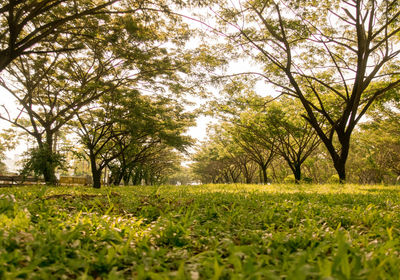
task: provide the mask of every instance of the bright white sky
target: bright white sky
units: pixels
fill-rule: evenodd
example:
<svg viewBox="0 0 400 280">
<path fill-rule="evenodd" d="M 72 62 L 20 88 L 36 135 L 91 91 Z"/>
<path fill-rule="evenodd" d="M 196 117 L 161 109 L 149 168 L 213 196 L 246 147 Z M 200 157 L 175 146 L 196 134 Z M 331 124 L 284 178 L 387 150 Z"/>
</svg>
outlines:
<svg viewBox="0 0 400 280">
<path fill-rule="evenodd" d="M 15 115 L 17 114 L 17 107 L 15 98 L 5 89 L 1 87 L 0 88 L 0 106 L 5 106 L 10 113 L 10 114 Z M 14 162 L 19 160 L 19 155 L 26 150 L 26 144 L 21 143 L 15 150 L 9 151 L 7 153 L 7 158 L 5 162 L 9 171 L 17 171 L 17 168 Z M 9 128 L 12 126 L 7 122 L 5 121 L 0 119 L 0 128 L 1 132 L 5 129 Z M 0 112 L 3 114 L 5 110 L 1 110 Z"/>
</svg>

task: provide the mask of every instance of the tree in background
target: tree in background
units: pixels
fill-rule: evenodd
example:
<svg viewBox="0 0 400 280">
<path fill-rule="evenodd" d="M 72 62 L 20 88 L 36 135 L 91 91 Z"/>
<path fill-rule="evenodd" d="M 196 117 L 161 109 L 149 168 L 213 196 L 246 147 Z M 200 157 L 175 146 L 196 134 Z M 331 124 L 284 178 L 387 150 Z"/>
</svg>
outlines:
<svg viewBox="0 0 400 280">
<path fill-rule="evenodd" d="M 142 96 L 139 92 L 125 89 L 103 97 L 96 107 L 89 108 L 84 112 L 80 112 L 75 115 L 79 122 L 77 126 L 80 140 L 90 161 L 93 179 L 93 187 L 100 188 L 101 184 L 101 174 L 103 169 L 122 157 L 127 157 L 131 159 L 137 159 L 136 164 L 140 160 L 148 160 L 146 153 L 161 143 L 167 146 L 182 150 L 191 143 L 191 137 L 182 135 L 192 123 L 194 116 L 190 113 L 185 113 L 183 106 L 166 97 L 157 99 L 153 96 Z M 111 169 L 115 171 L 117 167 L 124 169 L 119 171 L 122 177 L 129 175 L 130 170 L 120 162 Z"/>
<path fill-rule="evenodd" d="M 137 185 L 143 182 L 147 185 L 158 185 L 167 183 L 170 177 L 180 169 L 180 165 L 182 158 L 180 153 L 172 147 L 167 146 L 162 144 L 154 148 L 155 152 L 137 165 L 136 165 L 132 174 L 132 184 Z"/>
<path fill-rule="evenodd" d="M 73 118 L 75 113 L 83 107 L 98 98 L 103 94 L 116 88 L 121 81 L 119 70 L 115 64 L 115 58 L 106 58 L 97 45 L 87 47 L 86 52 L 80 51 L 79 54 L 86 57 L 79 57 L 77 53 L 70 53 L 65 55 L 57 54 L 53 55 L 45 54 L 21 57 L 12 63 L 7 69 L 9 76 L 9 82 L 2 81 L 2 85 L 14 96 L 21 107 L 17 116 L 11 116 L 5 106 L 3 112 L 0 117 L 32 136 L 37 143 L 37 147 L 32 150 L 32 162 L 27 161 L 28 165 L 40 167 L 40 171 L 48 184 L 56 184 L 55 168 L 61 164 L 61 157 L 56 149 L 57 135 L 64 126 Z"/>
<path fill-rule="evenodd" d="M 273 85 L 284 94 L 298 98 L 305 110 L 303 116 L 315 130 L 329 152 L 341 182 L 346 180 L 346 162 L 348 157 L 352 132 L 371 106 L 378 99 L 400 84 L 397 68 L 400 50 L 397 42 L 400 31 L 398 25 L 400 17 L 398 1 L 357 0 L 332 2 L 328 1 L 268 1 L 259 0 L 233 2 L 215 1 L 213 8 L 217 31 L 225 37 L 230 49 L 234 50 L 236 45 L 242 51 L 235 51 L 233 56 L 250 58 L 258 62 L 262 70 L 244 74 L 252 74 L 260 76 L 268 83 Z"/>
<path fill-rule="evenodd" d="M 242 173 L 242 169 L 236 163 L 233 159 L 229 157 L 222 146 L 217 142 L 210 139 L 206 142 L 202 142 L 200 146 L 196 152 L 192 157 L 193 162 L 190 166 L 191 170 L 199 180 L 203 183 L 236 183 L 240 182 Z"/>
<path fill-rule="evenodd" d="M 18 138 L 13 129 L 7 129 L 0 133 L 0 174 L 4 174 L 8 172 L 8 169 L 6 163 L 4 162 L 6 159 L 6 152 L 10 150 L 13 150 L 19 142 L 18 143 Z"/>
<path fill-rule="evenodd" d="M 52 184 L 56 183 L 55 169 L 60 162 L 59 156 L 54 148 L 58 131 L 86 106 L 96 101 L 106 92 L 110 94 L 119 87 L 128 85 L 134 90 L 139 90 L 163 93 L 168 89 L 172 93 L 178 93 L 184 89 L 183 74 L 189 71 L 185 58 L 177 45 L 185 43 L 187 28 L 181 25 L 176 17 L 157 17 L 159 10 L 141 8 L 130 10 L 127 15 L 121 16 L 117 13 L 105 13 L 85 20 L 85 26 L 76 26 L 76 32 L 63 37 L 61 41 L 66 48 L 71 42 L 82 38 L 79 49 L 66 52 L 58 52 L 56 45 L 51 52 L 36 52 L 20 57 L 7 67 L 8 81 L 3 80 L 1 84 L 10 91 L 21 106 L 20 113 L 16 117 L 9 115 L 6 106 L 1 118 L 24 130 L 36 139 L 38 147 L 32 155 L 45 158 L 35 160 L 46 164 L 37 164 L 42 167 L 42 173 L 47 183 Z M 106 29 L 103 22 L 107 22 Z"/>
<path fill-rule="evenodd" d="M 309 124 L 303 118 L 299 117 L 303 110 L 296 101 L 289 98 L 281 98 L 281 100 L 269 103 L 263 111 L 256 112 L 252 117 L 247 117 L 242 123 L 258 137 L 258 141 L 267 145 L 275 147 L 276 153 L 284 159 L 290 168 L 294 176 L 295 182 L 299 182 L 302 178 L 301 166 L 304 162 L 320 144 L 318 136 Z"/>
<path fill-rule="evenodd" d="M 276 155 L 275 149 L 275 145 L 274 141 L 270 141 L 266 142 L 259 141 L 259 139 L 252 129 L 248 129 L 246 126 L 240 125 L 235 125 L 227 131 L 231 134 L 234 140 L 241 149 L 247 154 L 250 159 L 258 165 L 261 175 L 261 182 L 265 184 L 268 183 L 268 179 L 267 170 L 272 161 Z M 244 114 L 240 117 L 243 118 Z"/>
<path fill-rule="evenodd" d="M 223 93 L 225 98 L 214 101 L 213 105 L 213 112 L 223 120 L 229 122 L 232 129 L 226 129 L 228 134 L 232 135 L 234 140 L 252 160 L 258 164 L 263 174 L 264 182 L 266 181 L 267 172 L 267 168 L 276 154 L 284 159 L 290 168 L 294 176 L 294 180 L 298 183 L 301 179 L 301 166 L 304 162 L 318 146 L 320 142 L 317 134 L 310 124 L 300 116 L 305 112 L 299 101 L 290 97 L 282 96 L 273 100 L 270 96 L 264 97 L 258 96 L 252 89 L 253 85 L 248 83 L 245 79 L 235 79 L 225 85 Z"/>
<path fill-rule="evenodd" d="M 368 120 L 361 124 L 355 136 L 355 142 L 349 159 L 351 163 L 350 167 L 355 176 L 354 180 L 357 180 L 361 183 L 396 183 L 396 179 L 400 176 L 400 116 L 399 111 L 400 107 L 398 101 L 394 100 L 388 102 L 384 102 L 374 107 L 368 116 Z"/>
</svg>

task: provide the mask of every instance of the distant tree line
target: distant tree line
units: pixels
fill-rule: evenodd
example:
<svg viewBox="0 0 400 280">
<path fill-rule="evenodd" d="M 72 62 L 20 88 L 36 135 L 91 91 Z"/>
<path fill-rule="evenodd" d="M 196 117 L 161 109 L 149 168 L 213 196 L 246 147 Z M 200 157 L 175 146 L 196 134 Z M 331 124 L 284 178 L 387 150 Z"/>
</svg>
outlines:
<svg viewBox="0 0 400 280">
<path fill-rule="evenodd" d="M 218 104 L 219 114 L 223 116 L 224 122 L 213 126 L 210 130 L 208 139 L 201 144 L 193 156 L 193 162 L 191 166 L 196 178 L 204 183 L 337 183 L 341 180 L 336 173 L 328 153 L 315 132 L 301 115 L 303 108 L 295 99 L 283 97 L 271 101 L 266 98 L 257 97 L 253 95 L 231 102 L 229 108 L 225 105 Z M 349 176 L 347 182 L 351 183 L 372 184 L 394 184 L 399 183 L 400 170 L 400 142 L 399 127 L 400 117 L 400 103 L 393 97 L 388 101 L 383 101 L 376 104 L 366 116 L 365 120 L 357 127 L 354 133 L 348 161 Z M 398 96 L 398 91 L 392 93 Z"/>
</svg>

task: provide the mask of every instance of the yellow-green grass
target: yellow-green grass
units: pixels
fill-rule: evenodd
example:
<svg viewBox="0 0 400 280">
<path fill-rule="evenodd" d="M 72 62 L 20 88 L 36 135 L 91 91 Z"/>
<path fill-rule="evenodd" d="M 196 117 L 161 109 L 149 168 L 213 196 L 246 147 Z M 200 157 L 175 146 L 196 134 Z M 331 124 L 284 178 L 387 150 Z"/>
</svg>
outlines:
<svg viewBox="0 0 400 280">
<path fill-rule="evenodd" d="M 86 187 L 54 187 L 30 186 L 0 189 L 0 279 L 234 279 L 400 279 L 400 187 L 392 186 L 324 185 L 250 185 L 232 184 L 226 185 L 177 186 L 148 187 L 144 186 L 105 188 L 98 190 Z"/>
</svg>

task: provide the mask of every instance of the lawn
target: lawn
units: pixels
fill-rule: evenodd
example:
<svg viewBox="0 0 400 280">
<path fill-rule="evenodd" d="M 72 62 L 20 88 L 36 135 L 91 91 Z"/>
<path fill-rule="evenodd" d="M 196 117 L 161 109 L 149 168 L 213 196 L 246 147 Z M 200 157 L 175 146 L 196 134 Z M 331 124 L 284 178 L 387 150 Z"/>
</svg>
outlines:
<svg viewBox="0 0 400 280">
<path fill-rule="evenodd" d="M 85 187 L 54 187 L 32 186 L 0 189 L 0 279 L 222 279 L 400 279 L 400 187 L 393 186 L 287 185 L 206 185 L 198 186 L 126 187 L 105 188 L 98 190 Z"/>
</svg>

